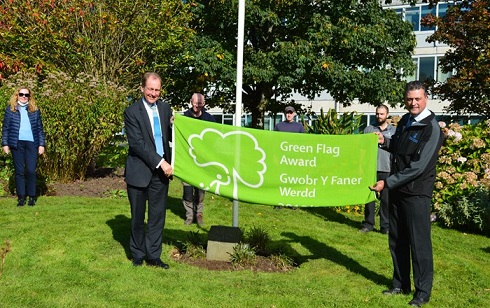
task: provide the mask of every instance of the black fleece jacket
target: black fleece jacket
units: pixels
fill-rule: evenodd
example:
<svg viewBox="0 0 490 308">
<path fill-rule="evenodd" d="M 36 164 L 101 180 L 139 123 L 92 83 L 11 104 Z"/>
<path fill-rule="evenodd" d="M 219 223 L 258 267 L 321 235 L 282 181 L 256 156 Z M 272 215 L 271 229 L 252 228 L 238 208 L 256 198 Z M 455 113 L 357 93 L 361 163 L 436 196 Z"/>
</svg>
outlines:
<svg viewBox="0 0 490 308">
<path fill-rule="evenodd" d="M 385 185 L 391 191 L 395 190 L 410 195 L 419 195 L 432 197 L 432 193 L 436 174 L 436 165 L 438 157 L 438 153 L 444 139 L 442 131 L 440 128 L 433 112 L 429 116 L 407 127 L 406 127 L 411 114 L 405 114 L 400 121 L 394 136 L 390 139 L 385 139 L 385 146 L 389 152 L 393 154 L 391 171 L 391 175 L 385 180 Z"/>
</svg>

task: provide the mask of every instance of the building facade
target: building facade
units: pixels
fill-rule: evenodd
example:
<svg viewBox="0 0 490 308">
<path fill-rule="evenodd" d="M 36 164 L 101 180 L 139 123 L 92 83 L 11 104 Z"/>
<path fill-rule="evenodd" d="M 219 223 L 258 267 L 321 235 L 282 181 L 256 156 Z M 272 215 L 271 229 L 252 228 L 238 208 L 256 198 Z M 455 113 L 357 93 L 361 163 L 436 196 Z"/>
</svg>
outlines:
<svg viewBox="0 0 490 308">
<path fill-rule="evenodd" d="M 439 61 L 449 49 L 448 46 L 437 42 L 433 43 L 426 42 L 427 37 L 434 33 L 436 27 L 426 27 L 421 24 L 421 19 L 425 16 L 429 14 L 440 17 L 445 17 L 448 8 L 455 3 L 443 1 L 432 7 L 425 3 L 421 3 L 411 6 L 400 1 L 394 0 L 390 5 L 383 4 L 384 9 L 393 9 L 404 20 L 412 24 L 417 44 L 412 57 L 416 68 L 415 73 L 406 80 L 408 81 L 429 79 L 438 82 L 443 82 L 453 74 L 449 73 L 443 73 L 439 66 Z M 325 92 L 312 101 L 307 98 L 298 94 L 293 94 L 291 99 L 296 104 L 301 104 L 305 110 L 310 110 L 319 115 L 321 108 L 325 112 L 329 109 L 334 109 L 340 114 L 347 112 L 355 112 L 363 114 L 363 124 L 361 128 L 376 122 L 374 106 L 367 104 L 358 104 L 354 101 L 351 106 L 345 107 L 337 103 Z M 481 120 L 482 117 L 477 115 L 470 115 L 455 117 L 444 112 L 445 108 L 449 102 L 439 100 L 435 97 L 430 97 L 428 105 L 431 110 L 435 113 L 439 120 L 447 122 L 458 122 L 461 124 L 474 124 Z M 264 129 L 272 130 L 275 124 L 285 119 L 284 114 L 266 115 Z M 222 114 L 219 109 L 211 109 L 210 112 L 216 117 L 219 122 L 226 124 L 233 124 L 233 114 Z M 390 116 L 400 116 L 407 112 L 401 107 L 390 109 Z M 244 114 L 242 117 L 242 126 L 247 126 L 250 122 L 250 115 Z"/>
</svg>

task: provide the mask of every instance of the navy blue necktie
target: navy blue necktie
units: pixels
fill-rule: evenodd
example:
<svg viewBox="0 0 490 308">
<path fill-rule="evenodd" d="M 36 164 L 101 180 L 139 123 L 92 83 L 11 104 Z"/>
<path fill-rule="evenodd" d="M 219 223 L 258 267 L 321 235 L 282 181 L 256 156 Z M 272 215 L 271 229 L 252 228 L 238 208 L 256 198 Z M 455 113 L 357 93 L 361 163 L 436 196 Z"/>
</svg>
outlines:
<svg viewBox="0 0 490 308">
<path fill-rule="evenodd" d="M 162 136 L 161 127 L 156 106 L 156 104 L 152 104 L 151 108 L 153 112 L 154 135 L 154 136 L 156 148 L 157 153 L 162 157 L 164 152 L 163 147 L 163 141 Z"/>
<path fill-rule="evenodd" d="M 407 125 L 404 127 L 406 128 L 410 127 L 415 121 L 414 117 L 410 116 L 408 120 Z"/>
</svg>

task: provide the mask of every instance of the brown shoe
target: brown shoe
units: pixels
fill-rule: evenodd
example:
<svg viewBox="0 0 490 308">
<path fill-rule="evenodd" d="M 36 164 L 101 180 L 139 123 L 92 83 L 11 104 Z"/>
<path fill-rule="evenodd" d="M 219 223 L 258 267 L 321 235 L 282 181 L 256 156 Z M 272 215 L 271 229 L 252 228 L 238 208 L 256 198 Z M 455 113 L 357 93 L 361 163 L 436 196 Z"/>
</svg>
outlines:
<svg viewBox="0 0 490 308">
<path fill-rule="evenodd" d="M 203 214 L 202 213 L 198 213 L 197 216 L 197 223 L 199 226 L 203 226 L 204 224 L 203 218 Z"/>
</svg>

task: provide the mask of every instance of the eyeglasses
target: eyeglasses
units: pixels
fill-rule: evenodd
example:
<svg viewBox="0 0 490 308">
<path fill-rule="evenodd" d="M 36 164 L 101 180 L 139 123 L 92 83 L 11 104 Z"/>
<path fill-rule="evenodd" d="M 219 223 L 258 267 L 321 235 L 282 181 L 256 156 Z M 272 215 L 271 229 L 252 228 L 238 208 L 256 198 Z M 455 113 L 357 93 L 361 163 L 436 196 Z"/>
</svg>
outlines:
<svg viewBox="0 0 490 308">
<path fill-rule="evenodd" d="M 30 94 L 28 93 L 18 93 L 18 96 L 21 97 L 26 97 L 26 98 L 30 97 Z"/>
<path fill-rule="evenodd" d="M 287 111 L 286 114 L 293 114 L 295 112 L 291 111 Z"/>
</svg>

